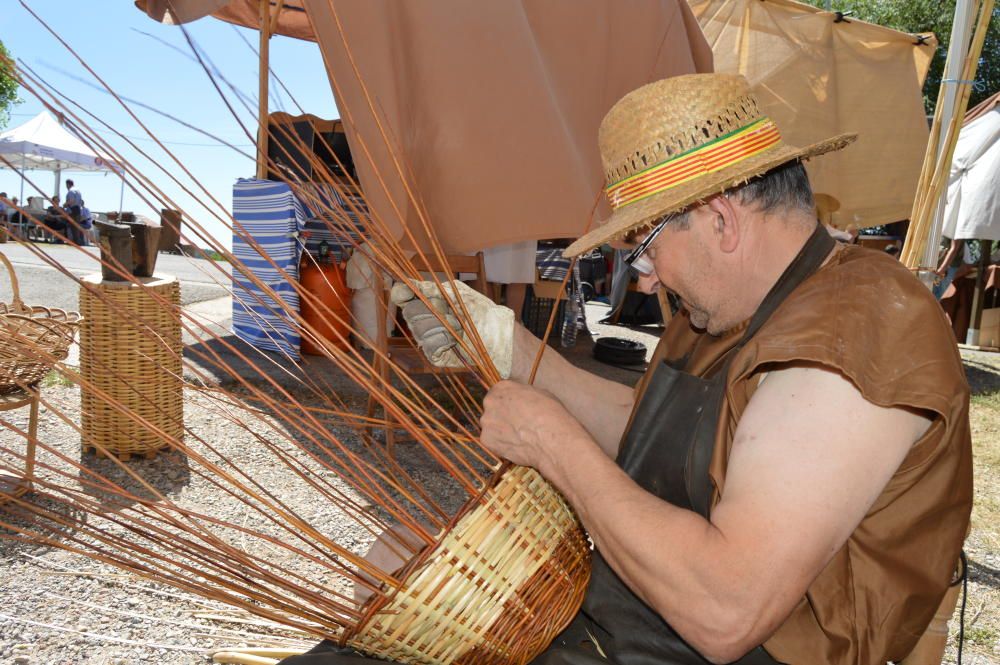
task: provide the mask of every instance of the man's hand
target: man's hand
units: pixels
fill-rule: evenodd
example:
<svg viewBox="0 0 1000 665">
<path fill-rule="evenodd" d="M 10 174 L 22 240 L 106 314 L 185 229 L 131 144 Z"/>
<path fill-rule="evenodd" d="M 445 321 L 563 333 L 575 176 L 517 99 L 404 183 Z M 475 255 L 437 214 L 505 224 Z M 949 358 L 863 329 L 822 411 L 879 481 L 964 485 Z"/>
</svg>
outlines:
<svg viewBox="0 0 1000 665">
<path fill-rule="evenodd" d="M 464 314 L 456 298 L 461 300 L 492 361 L 502 378 L 509 378 L 513 361 L 514 314 L 512 310 L 495 304 L 490 299 L 459 281 L 445 282 L 442 291 L 435 282 L 417 281 L 412 283 L 423 297 L 418 297 L 408 285 L 399 282 L 392 287 L 391 300 L 401 307 L 403 315 L 418 345 L 433 365 L 440 367 L 465 367 L 474 345 L 456 317 Z M 462 335 L 462 344 L 454 337 L 453 332 Z"/>
<path fill-rule="evenodd" d="M 589 440 L 589 436 L 581 425 L 565 408 L 560 402 L 549 393 L 530 386 L 508 381 L 497 383 L 490 391 L 484 401 L 484 410 L 481 420 L 481 442 L 486 448 L 516 464 L 535 468 L 545 475 L 554 468 L 553 458 L 566 453 L 562 444 L 572 441 Z"/>
</svg>

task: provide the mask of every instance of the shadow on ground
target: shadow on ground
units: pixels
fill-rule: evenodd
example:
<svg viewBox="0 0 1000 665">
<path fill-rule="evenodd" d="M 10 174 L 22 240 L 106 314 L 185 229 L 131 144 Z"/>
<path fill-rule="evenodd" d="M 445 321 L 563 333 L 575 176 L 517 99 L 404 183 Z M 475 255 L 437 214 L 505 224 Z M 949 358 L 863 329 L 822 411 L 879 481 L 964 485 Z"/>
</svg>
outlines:
<svg viewBox="0 0 1000 665">
<path fill-rule="evenodd" d="M 234 335 L 227 335 L 190 344 L 185 347 L 184 356 L 189 365 L 185 367 L 185 378 L 195 383 L 231 388 L 243 381 L 257 385 L 272 383 L 289 390 L 301 389 L 306 384 L 316 384 L 326 390 L 334 390 L 348 394 L 361 391 L 359 387 L 342 373 L 331 361 L 319 356 L 304 356 L 297 363 L 275 352 L 259 351 Z M 574 346 L 566 348 L 560 346 L 558 340 L 552 340 L 545 353 L 559 353 L 575 366 L 625 385 L 634 385 L 645 370 L 645 364 L 628 367 L 611 366 L 593 358 L 594 339 L 585 331 L 581 331 Z M 631 337 L 637 334 L 653 342 L 645 341 L 652 348 L 656 337 L 646 332 L 631 333 L 630 329 L 624 326 L 614 328 Z"/>
<path fill-rule="evenodd" d="M 965 368 L 968 381 L 973 395 L 987 395 L 1000 392 L 1000 368 L 993 364 L 972 358 L 963 358 L 963 364 Z"/>
<path fill-rule="evenodd" d="M 135 455 L 126 462 L 97 455 L 91 452 L 81 453 L 79 480 L 85 493 L 101 503 L 102 509 L 111 512 L 124 510 L 141 501 L 156 501 L 162 496 L 171 497 L 189 484 L 191 474 L 187 457 L 175 451 L 163 450 L 150 459 Z"/>
<path fill-rule="evenodd" d="M 1000 589 L 1000 570 L 980 563 L 970 559 L 968 564 L 969 568 L 969 580 L 978 584 L 988 586 L 995 589 Z"/>
</svg>

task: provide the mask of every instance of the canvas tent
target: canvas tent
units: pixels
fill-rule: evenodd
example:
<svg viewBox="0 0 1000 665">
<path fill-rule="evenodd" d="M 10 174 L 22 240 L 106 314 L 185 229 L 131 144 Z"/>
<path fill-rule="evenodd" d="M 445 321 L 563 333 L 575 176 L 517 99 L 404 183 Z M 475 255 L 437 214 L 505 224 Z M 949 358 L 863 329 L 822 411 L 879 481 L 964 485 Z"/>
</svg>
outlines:
<svg viewBox="0 0 1000 665">
<path fill-rule="evenodd" d="M 961 129 L 952 162 L 947 193 L 942 234 L 948 238 L 957 239 L 1000 240 L 1000 105 L 994 103 L 974 115 Z"/>
<path fill-rule="evenodd" d="M 938 41 L 932 35 L 916 36 L 863 22 L 789 0 L 692 0 L 691 6 L 713 50 L 716 71 L 743 74 L 751 81 L 767 113 L 775 120 L 787 141 L 800 146 L 843 132 L 858 132 L 859 140 L 848 149 L 807 163 L 815 191 L 833 195 L 840 203 L 840 208 L 833 216 L 833 223 L 842 228 L 852 224 L 864 228 L 909 218 L 929 132 L 922 103 L 922 85 Z"/>
<path fill-rule="evenodd" d="M 27 170 L 46 170 L 56 172 L 55 195 L 59 192 L 59 175 L 62 170 L 81 171 L 119 171 L 113 161 L 96 153 L 81 140 L 64 127 L 47 111 L 43 111 L 22 125 L 0 133 L 0 168 L 11 168 L 23 172 Z M 22 176 L 22 190 L 19 198 L 24 201 Z"/>
<path fill-rule="evenodd" d="M 973 120 L 987 113 L 1000 107 L 1000 91 L 998 91 L 975 106 L 967 111 L 963 119 L 963 124 L 967 124 Z"/>
<path fill-rule="evenodd" d="M 711 70 L 711 54 L 684 0 L 645 0 L 626 4 L 601 0 L 525 0 L 481 3 L 453 0 L 417 4 L 392 1 L 303 0 L 281 3 L 275 31 L 302 37 L 303 17 L 321 49 L 359 174 L 373 213 L 388 221 L 402 218 L 410 228 L 419 228 L 418 211 L 405 197 L 403 173 L 447 251 L 461 252 L 529 239 L 580 236 L 602 197 L 603 178 L 596 133 L 603 115 L 621 95 L 647 82 L 672 75 Z M 154 18 L 181 21 L 208 14 L 251 27 L 260 27 L 257 1 L 146 0 L 142 5 Z"/>
</svg>

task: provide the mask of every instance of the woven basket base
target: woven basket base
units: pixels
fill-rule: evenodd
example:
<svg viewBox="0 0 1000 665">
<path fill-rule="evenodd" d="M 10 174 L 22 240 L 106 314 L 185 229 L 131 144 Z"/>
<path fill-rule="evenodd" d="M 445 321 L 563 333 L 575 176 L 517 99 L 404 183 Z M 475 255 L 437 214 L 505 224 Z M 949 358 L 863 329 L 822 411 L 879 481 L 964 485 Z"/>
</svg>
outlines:
<svg viewBox="0 0 1000 665">
<path fill-rule="evenodd" d="M 32 485 L 25 477 L 17 476 L 8 473 L 0 472 L 0 506 L 14 498 L 18 498 L 31 490 Z"/>
<path fill-rule="evenodd" d="M 132 456 L 148 459 L 153 459 L 161 451 L 169 447 L 165 445 L 163 447 L 148 449 L 140 453 L 119 452 L 103 450 L 94 446 L 87 445 L 83 445 L 82 450 L 84 454 L 94 454 L 97 458 L 114 457 L 123 462 L 127 462 Z"/>
<path fill-rule="evenodd" d="M 524 467 L 511 467 L 485 495 L 482 502 L 463 516 L 452 529 L 444 533 L 435 547 L 421 555 L 398 589 L 388 589 L 368 607 L 368 616 L 353 634 L 345 636 L 344 643 L 370 655 L 410 665 L 520 665 L 530 661 L 568 624 L 582 602 L 590 572 L 589 545 L 573 513 L 560 496 L 535 470 Z"/>
</svg>

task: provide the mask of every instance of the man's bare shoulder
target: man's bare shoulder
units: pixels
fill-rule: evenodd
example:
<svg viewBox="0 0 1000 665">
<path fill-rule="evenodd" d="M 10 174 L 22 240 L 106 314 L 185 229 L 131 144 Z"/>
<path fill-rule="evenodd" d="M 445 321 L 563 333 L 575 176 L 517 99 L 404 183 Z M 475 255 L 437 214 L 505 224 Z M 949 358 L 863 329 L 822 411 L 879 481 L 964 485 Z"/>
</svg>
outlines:
<svg viewBox="0 0 1000 665">
<path fill-rule="evenodd" d="M 712 515 L 712 521 L 730 540 L 751 549 L 759 560 L 755 570 L 766 571 L 756 584 L 775 590 L 784 610 L 788 613 L 829 560 L 843 546 L 905 458 L 911 446 L 923 436 L 931 422 L 929 415 L 900 408 L 882 407 L 867 401 L 855 385 L 837 372 L 817 368 L 797 367 L 771 371 L 752 397 L 735 433 L 724 492 Z"/>
</svg>

